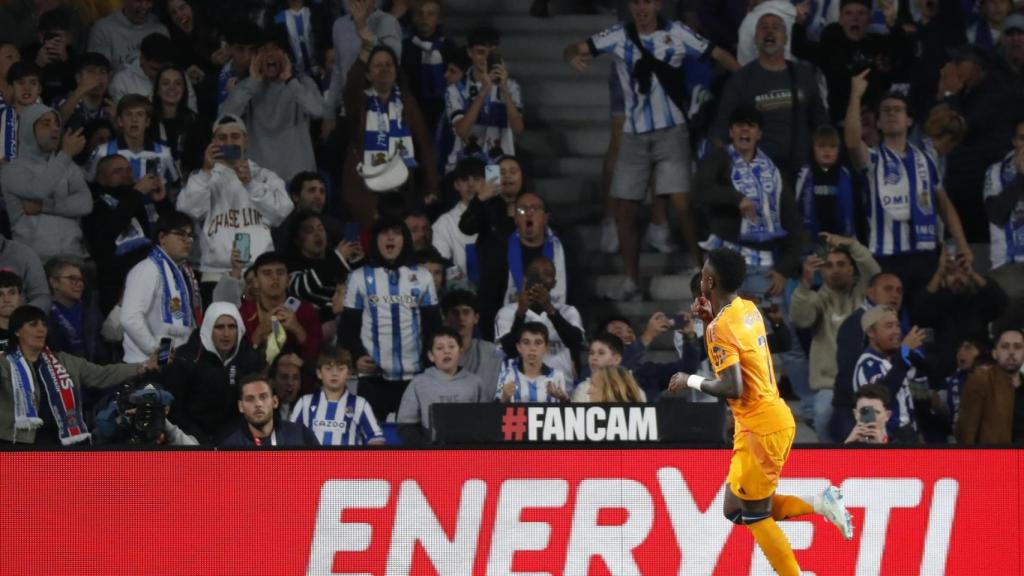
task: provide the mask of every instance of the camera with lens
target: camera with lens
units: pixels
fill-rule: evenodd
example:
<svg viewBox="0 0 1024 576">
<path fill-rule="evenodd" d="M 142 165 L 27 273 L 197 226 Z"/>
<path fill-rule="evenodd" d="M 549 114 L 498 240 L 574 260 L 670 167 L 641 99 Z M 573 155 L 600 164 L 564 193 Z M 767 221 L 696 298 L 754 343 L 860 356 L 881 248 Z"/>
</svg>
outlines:
<svg viewBox="0 0 1024 576">
<path fill-rule="evenodd" d="M 162 389 L 158 383 L 145 380 L 125 383 L 118 392 L 116 398 L 118 430 L 118 440 L 132 444 L 158 444 L 162 441 L 165 429 L 166 409 L 170 406 L 172 399 L 170 393 Z"/>
</svg>

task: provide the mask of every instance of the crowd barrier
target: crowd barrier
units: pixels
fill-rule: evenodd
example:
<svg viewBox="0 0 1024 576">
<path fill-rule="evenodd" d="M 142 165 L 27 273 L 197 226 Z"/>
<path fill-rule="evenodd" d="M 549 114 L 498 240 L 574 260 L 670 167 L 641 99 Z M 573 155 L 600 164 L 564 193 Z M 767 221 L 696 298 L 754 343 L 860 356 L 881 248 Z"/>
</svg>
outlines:
<svg viewBox="0 0 1024 576">
<path fill-rule="evenodd" d="M 748 531 L 720 515 L 730 451 L 722 449 L 534 449 L 439 450 L 173 451 L 0 452 L 2 574 L 161 575 L 486 575 L 541 574 L 562 575 L 736 576 L 772 573 Z M 816 516 L 782 523 L 804 572 L 820 576 L 919 575 L 1008 575 L 1024 573 L 1020 517 L 1024 490 L 1024 452 L 1013 450 L 955 449 L 796 449 L 784 471 L 780 492 L 811 495 L 832 483 L 842 487 L 857 530 L 853 541 L 844 541 L 835 528 Z"/>
</svg>

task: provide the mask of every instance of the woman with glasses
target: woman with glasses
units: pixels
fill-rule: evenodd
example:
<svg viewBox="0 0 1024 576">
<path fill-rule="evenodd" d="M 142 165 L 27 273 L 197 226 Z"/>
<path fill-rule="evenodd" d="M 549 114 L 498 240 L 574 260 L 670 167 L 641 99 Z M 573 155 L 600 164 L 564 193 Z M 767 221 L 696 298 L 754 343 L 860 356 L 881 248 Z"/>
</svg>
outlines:
<svg viewBox="0 0 1024 576">
<path fill-rule="evenodd" d="M 48 343 L 53 350 L 70 353 L 93 362 L 109 360 L 103 349 L 98 349 L 100 321 L 95 305 L 89 307 L 84 298 L 86 283 L 83 261 L 73 257 L 56 257 L 46 263 L 45 269 L 53 297 L 50 312 L 50 326 Z"/>
</svg>

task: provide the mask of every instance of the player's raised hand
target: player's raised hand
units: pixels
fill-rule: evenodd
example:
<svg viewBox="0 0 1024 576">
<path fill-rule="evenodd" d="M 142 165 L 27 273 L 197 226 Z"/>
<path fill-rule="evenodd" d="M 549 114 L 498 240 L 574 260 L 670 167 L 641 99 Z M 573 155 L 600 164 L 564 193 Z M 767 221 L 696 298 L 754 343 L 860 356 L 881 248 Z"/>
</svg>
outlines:
<svg viewBox="0 0 1024 576">
<path fill-rule="evenodd" d="M 703 296 L 700 296 L 696 298 L 691 306 L 691 313 L 697 318 L 701 319 L 706 324 L 712 321 L 713 319 L 711 304 L 709 300 Z"/>
</svg>

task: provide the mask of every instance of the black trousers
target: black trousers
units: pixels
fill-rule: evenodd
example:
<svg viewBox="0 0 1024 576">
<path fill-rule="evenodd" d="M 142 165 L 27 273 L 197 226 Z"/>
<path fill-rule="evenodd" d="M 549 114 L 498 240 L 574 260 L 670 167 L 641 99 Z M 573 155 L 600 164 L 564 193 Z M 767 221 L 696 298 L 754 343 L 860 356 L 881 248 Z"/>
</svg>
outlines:
<svg viewBox="0 0 1024 576">
<path fill-rule="evenodd" d="M 382 425 L 386 420 L 388 415 L 393 412 L 397 414 L 403 394 L 410 381 L 388 381 L 379 376 L 360 376 L 357 393 L 361 396 L 370 404 L 377 422 Z"/>
</svg>

